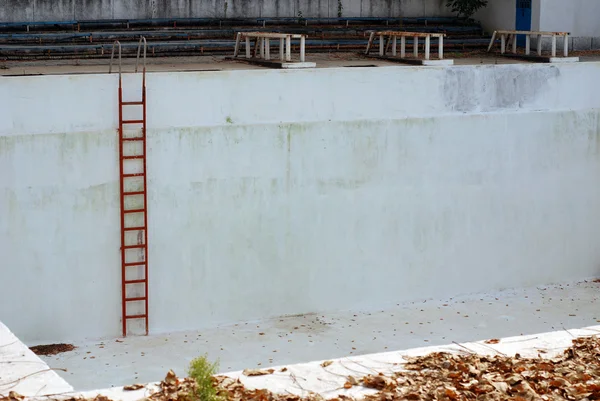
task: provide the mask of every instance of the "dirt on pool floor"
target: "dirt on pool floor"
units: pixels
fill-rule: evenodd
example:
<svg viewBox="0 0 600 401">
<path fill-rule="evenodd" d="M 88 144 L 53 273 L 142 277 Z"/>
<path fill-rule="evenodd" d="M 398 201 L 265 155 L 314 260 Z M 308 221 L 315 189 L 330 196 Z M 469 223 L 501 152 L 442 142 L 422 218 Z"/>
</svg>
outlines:
<svg viewBox="0 0 600 401">
<path fill-rule="evenodd" d="M 76 348 L 73 344 L 69 344 L 60 343 L 58 344 L 39 345 L 30 347 L 30 350 L 34 352 L 37 355 L 41 355 L 46 356 L 55 355 L 66 352 L 72 351 Z"/>
</svg>

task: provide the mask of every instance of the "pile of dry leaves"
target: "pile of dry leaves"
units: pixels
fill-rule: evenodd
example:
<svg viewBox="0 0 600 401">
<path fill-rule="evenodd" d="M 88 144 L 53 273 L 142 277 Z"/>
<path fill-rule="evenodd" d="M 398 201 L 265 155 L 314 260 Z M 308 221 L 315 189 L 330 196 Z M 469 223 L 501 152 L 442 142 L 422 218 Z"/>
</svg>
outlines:
<svg viewBox="0 0 600 401">
<path fill-rule="evenodd" d="M 377 390 L 375 394 L 365 397 L 369 401 L 424 400 L 452 401 L 459 400 L 501 401 L 566 400 L 600 400 L 600 340 L 595 337 L 573 339 L 573 345 L 556 359 L 522 358 L 517 354 L 513 357 L 503 355 L 483 356 L 473 353 L 467 354 L 433 353 L 422 357 L 410 358 L 404 366 L 405 370 L 391 376 L 369 375 L 359 379 L 349 377 L 344 387 L 361 386 Z M 316 394 L 304 397 L 288 394 L 274 394 L 266 390 L 246 388 L 239 380 L 220 376 L 214 378 L 214 384 L 225 401 L 320 401 L 322 397 Z M 186 397 L 195 384 L 190 378 L 179 382 L 178 386 L 161 384 L 162 391 L 149 397 L 157 401 L 193 401 Z M 244 371 L 247 376 L 273 373 L 273 370 L 257 371 Z M 339 396 L 333 400 L 351 400 L 348 396 Z"/>
<path fill-rule="evenodd" d="M 596 337 L 573 339 L 573 346 L 565 351 L 560 357 L 552 360 L 538 358 L 534 359 L 521 358 L 518 354 L 512 357 L 502 355 L 487 357 L 474 354 L 462 355 L 443 353 L 433 353 L 419 358 L 411 358 L 405 366 L 407 370 L 396 374 L 392 377 L 378 376 L 365 376 L 361 381 L 361 385 L 379 390 L 378 394 L 366 397 L 368 401 L 421 400 L 483 400 L 487 401 L 506 400 L 519 401 L 542 400 L 600 400 L 600 340 Z"/>
<path fill-rule="evenodd" d="M 559 357 L 551 360 L 540 358 L 531 359 L 521 358 L 518 354 L 513 357 L 503 355 L 485 356 L 469 353 L 461 355 L 446 353 L 433 353 L 422 357 L 410 358 L 404 366 L 405 370 L 389 376 L 381 375 L 369 375 L 359 379 L 349 377 L 344 387 L 362 386 L 378 391 L 364 398 L 368 401 L 424 400 L 448 401 L 463 400 L 496 401 L 579 400 L 583 401 L 600 400 L 600 340 L 595 337 L 573 339 L 573 345 Z M 248 389 L 238 380 L 222 376 L 213 377 L 213 384 L 216 388 L 220 399 L 224 401 L 320 401 L 325 399 L 316 394 L 304 397 L 288 394 L 275 394 L 266 390 Z M 193 378 L 179 379 L 171 370 L 157 390 L 145 399 L 149 401 L 198 401 L 195 396 L 197 385 Z M 21 401 L 22 397 L 12 392 L 8 397 L 0 397 L 0 401 Z M 271 374 L 273 370 L 258 371 L 250 370 L 243 373 L 248 376 Z M 143 385 L 131 385 L 125 390 L 139 390 Z M 352 400 L 348 397 L 340 395 L 332 400 Z M 110 401 L 104 397 L 99 396 L 94 401 Z"/>
<path fill-rule="evenodd" d="M 59 343 L 61 344 L 57 344 L 39 345 L 30 347 L 30 350 L 34 352 L 36 355 L 49 356 L 57 354 L 74 350 L 76 347 L 70 344 Z"/>
</svg>

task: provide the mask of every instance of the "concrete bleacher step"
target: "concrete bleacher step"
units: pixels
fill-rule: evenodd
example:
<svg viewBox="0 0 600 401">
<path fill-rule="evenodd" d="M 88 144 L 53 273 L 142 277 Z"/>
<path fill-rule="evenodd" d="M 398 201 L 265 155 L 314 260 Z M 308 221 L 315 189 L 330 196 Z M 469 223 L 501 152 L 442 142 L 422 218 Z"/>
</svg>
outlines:
<svg viewBox="0 0 600 401">
<path fill-rule="evenodd" d="M 114 40 L 125 41 L 137 40 L 140 36 L 144 36 L 150 41 L 212 39 L 228 39 L 234 37 L 236 32 L 249 32 L 254 30 L 247 28 L 233 29 L 176 30 L 162 31 L 114 31 L 35 33 L 0 33 L 0 43 L 15 44 L 36 44 L 77 43 L 94 43 L 113 42 Z M 282 28 L 265 28 L 260 31 L 273 32 L 284 31 L 290 33 L 305 34 L 313 38 L 340 38 L 365 37 L 368 30 L 377 30 L 376 26 L 362 26 L 351 29 L 343 28 L 326 28 L 320 29 L 296 27 Z M 480 36 L 481 30 L 477 27 L 464 27 L 446 26 L 426 27 L 417 26 L 402 28 L 406 31 L 417 32 L 443 32 L 454 37 L 463 36 Z"/>
<path fill-rule="evenodd" d="M 28 32 L 15 31 L 16 27 L 23 27 L 18 23 L 0 24 L 0 58 L 11 59 L 16 58 L 105 57 L 109 56 L 113 41 L 121 41 L 124 56 L 135 53 L 139 36 L 144 36 L 148 41 L 149 56 L 216 54 L 228 54 L 233 51 L 235 32 L 263 31 L 296 33 L 308 35 L 307 50 L 314 51 L 359 50 L 366 46 L 369 30 L 391 29 L 416 32 L 439 32 L 447 34 L 446 45 L 449 49 L 455 48 L 460 49 L 484 47 L 490 40 L 482 35 L 482 30 L 479 24 L 452 18 L 435 18 L 307 18 L 300 21 L 296 18 L 275 18 L 220 20 L 221 27 L 210 26 L 218 19 L 69 21 L 40 23 Z M 97 28 L 89 31 L 82 31 L 82 26 Z M 80 31 L 64 30 L 75 26 Z M 125 22 L 130 29 L 121 28 Z M 145 29 L 132 28 L 132 24 L 138 26 Z M 187 29 L 181 24 L 188 24 Z"/>
</svg>

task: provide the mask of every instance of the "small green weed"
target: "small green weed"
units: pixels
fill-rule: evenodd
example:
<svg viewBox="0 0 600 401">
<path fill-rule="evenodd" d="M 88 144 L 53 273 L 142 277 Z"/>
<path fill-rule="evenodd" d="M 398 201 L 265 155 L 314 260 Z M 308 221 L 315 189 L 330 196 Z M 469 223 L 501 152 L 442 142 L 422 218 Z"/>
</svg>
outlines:
<svg viewBox="0 0 600 401">
<path fill-rule="evenodd" d="M 218 367 L 218 362 L 210 363 L 206 356 L 199 357 L 192 360 L 189 366 L 188 373 L 189 377 L 194 379 L 197 384 L 197 389 L 195 390 L 194 399 L 201 401 L 223 401 L 223 398 L 218 395 L 216 389 L 213 384 L 212 377 L 216 374 Z"/>
</svg>

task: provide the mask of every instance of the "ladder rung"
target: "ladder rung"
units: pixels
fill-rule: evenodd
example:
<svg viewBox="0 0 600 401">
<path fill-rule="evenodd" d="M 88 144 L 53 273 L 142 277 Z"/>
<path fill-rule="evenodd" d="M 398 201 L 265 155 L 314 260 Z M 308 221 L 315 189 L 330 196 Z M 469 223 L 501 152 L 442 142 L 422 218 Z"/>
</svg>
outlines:
<svg viewBox="0 0 600 401">
<path fill-rule="evenodd" d="M 122 105 L 143 105 L 143 101 L 130 101 L 128 102 L 122 102 Z"/>
<path fill-rule="evenodd" d="M 136 155 L 132 156 L 123 156 L 122 158 L 126 160 L 133 159 L 143 159 L 144 157 L 144 155 Z"/>
<path fill-rule="evenodd" d="M 126 279 L 125 284 L 133 284 L 146 283 L 147 280 L 143 279 L 138 279 L 134 280 L 127 280 Z"/>
<path fill-rule="evenodd" d="M 124 210 L 123 213 L 141 213 L 145 212 L 145 209 L 141 208 L 142 209 L 136 209 Z"/>
<path fill-rule="evenodd" d="M 133 319 L 146 318 L 147 316 L 146 314 L 143 314 L 139 315 L 131 315 L 125 316 L 125 319 Z"/>
<path fill-rule="evenodd" d="M 124 263 L 125 268 L 126 267 L 133 266 L 142 266 L 146 264 L 146 262 L 144 261 L 140 262 L 128 262 Z"/>
<path fill-rule="evenodd" d="M 129 302 L 138 301 L 146 300 L 146 297 L 135 297 L 133 298 L 125 298 L 125 302 Z"/>
<path fill-rule="evenodd" d="M 125 178 L 137 177 L 141 177 L 144 176 L 144 173 L 134 173 L 130 174 L 123 174 L 122 176 Z"/>
<path fill-rule="evenodd" d="M 122 138 L 123 141 L 143 141 L 146 139 L 143 137 L 129 137 L 125 138 Z"/>
<path fill-rule="evenodd" d="M 122 124 L 143 124 L 144 122 L 144 120 L 122 120 Z"/>
<path fill-rule="evenodd" d="M 123 195 L 126 196 L 141 195 L 145 194 L 145 191 L 133 191 L 131 192 L 124 192 Z"/>
<path fill-rule="evenodd" d="M 147 229 L 143 226 L 138 226 L 140 227 L 126 227 L 125 226 L 124 231 L 134 231 L 143 230 Z"/>
<path fill-rule="evenodd" d="M 139 244 L 137 245 L 126 245 L 121 248 L 126 249 L 131 249 L 142 248 L 146 248 L 146 245 L 144 244 Z"/>
</svg>

